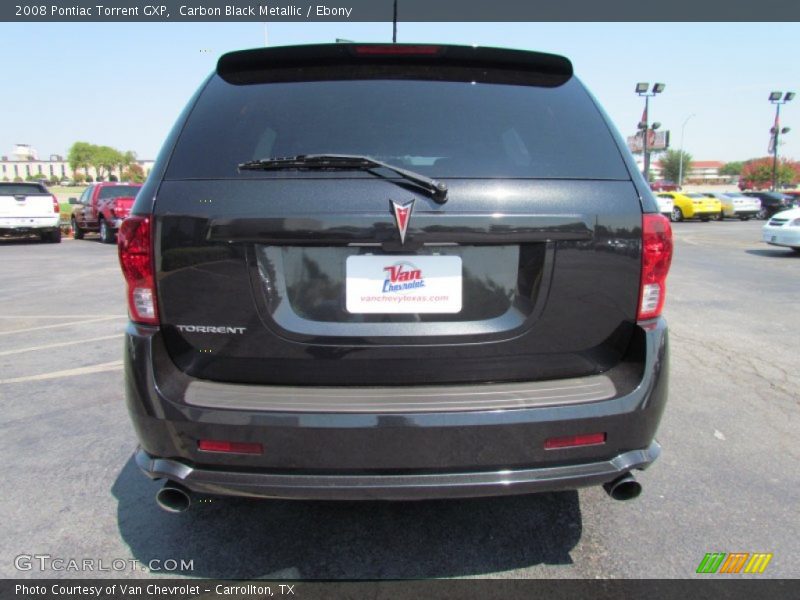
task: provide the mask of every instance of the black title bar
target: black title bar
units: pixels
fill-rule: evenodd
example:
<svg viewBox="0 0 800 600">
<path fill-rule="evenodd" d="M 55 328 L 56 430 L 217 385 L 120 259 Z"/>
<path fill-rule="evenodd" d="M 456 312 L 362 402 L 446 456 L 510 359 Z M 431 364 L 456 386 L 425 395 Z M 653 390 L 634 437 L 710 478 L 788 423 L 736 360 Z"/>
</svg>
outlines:
<svg viewBox="0 0 800 600">
<path fill-rule="evenodd" d="M 800 21 L 800 3 L 781 0 L 761 0 L 757 2 L 731 2 L 727 0 L 671 0 L 667 2 L 646 2 L 634 0 L 397 0 L 397 18 L 399 22 L 505 22 L 520 21 L 537 22 L 606 21 L 629 22 L 645 21 L 730 22 L 743 21 L 770 22 L 779 17 L 781 22 Z M 394 0 L 225 0 L 44 0 L 19 0 L 0 3 L 0 21 L 17 22 L 133 22 L 249 21 L 370 22 L 392 21 Z M 656 37 L 656 31 L 647 33 Z"/>
</svg>

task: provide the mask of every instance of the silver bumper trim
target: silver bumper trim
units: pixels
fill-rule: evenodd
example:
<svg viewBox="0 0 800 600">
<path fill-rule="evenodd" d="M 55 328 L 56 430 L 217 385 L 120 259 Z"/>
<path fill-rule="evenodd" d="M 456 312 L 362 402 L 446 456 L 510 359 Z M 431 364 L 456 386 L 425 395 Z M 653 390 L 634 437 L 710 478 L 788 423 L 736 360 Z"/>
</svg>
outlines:
<svg viewBox="0 0 800 600">
<path fill-rule="evenodd" d="M 584 377 L 534 382 L 488 384 L 359 388 L 270 386 L 221 383 L 195 380 L 188 384 L 184 399 L 187 405 L 208 408 L 284 412 L 384 413 L 477 411 L 557 406 L 600 401 L 615 397 L 618 391 L 611 379 L 604 374 Z"/>
<path fill-rule="evenodd" d="M 195 492 L 212 494 L 287 499 L 366 500 L 374 499 L 401 500 L 489 496 L 563 490 L 605 483 L 628 471 L 645 469 L 660 455 L 661 447 L 654 440 L 648 448 L 625 452 L 607 461 L 520 470 L 468 473 L 435 473 L 392 475 L 358 475 L 280 474 L 257 472 L 237 472 L 194 468 L 176 460 L 153 457 L 140 448 L 135 455 L 136 464 L 150 477 L 156 479 L 165 478 L 182 484 Z"/>
</svg>

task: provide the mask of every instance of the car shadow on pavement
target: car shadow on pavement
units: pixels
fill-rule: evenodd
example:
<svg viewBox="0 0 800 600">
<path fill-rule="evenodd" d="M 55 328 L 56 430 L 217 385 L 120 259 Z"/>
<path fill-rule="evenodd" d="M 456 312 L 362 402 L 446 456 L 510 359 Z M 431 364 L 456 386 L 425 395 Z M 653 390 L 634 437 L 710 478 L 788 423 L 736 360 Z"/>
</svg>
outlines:
<svg viewBox="0 0 800 600">
<path fill-rule="evenodd" d="M 150 482 L 129 459 L 110 490 L 118 501 L 118 527 L 134 558 L 146 565 L 154 560 L 193 560 L 192 569 L 177 572 L 183 575 L 211 578 L 300 578 L 304 579 L 423 578 L 479 575 L 542 564 L 571 564 L 570 551 L 581 539 L 582 525 L 577 491 L 481 499 L 413 502 L 337 502 L 254 500 L 234 498 L 200 498 L 185 513 L 169 514 L 157 507 L 154 497 L 162 482 Z"/>
<path fill-rule="evenodd" d="M 40 237 L 36 236 L 34 237 L 18 237 L 0 238 L 0 245 L 5 246 L 29 245 L 42 246 L 50 246 L 51 244 L 42 241 Z"/>
<path fill-rule="evenodd" d="M 772 257 L 777 258 L 795 258 L 800 259 L 800 253 L 795 252 L 789 248 L 777 248 L 773 249 L 749 249 L 744 251 L 747 253 L 756 256 Z"/>
</svg>

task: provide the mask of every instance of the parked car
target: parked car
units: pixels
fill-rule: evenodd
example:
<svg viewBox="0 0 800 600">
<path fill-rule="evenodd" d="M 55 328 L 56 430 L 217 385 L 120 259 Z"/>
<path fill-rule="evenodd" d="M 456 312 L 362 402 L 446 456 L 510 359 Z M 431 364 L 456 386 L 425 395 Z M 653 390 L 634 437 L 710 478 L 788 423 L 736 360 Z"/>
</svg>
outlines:
<svg viewBox="0 0 800 600">
<path fill-rule="evenodd" d="M 743 180 L 739 179 L 738 186 L 740 191 L 749 191 L 768 190 L 770 184 L 766 184 L 762 183 L 756 184 L 755 182 L 748 180 Z"/>
<path fill-rule="evenodd" d="M 719 200 L 721 205 L 721 211 L 718 216 L 718 220 L 722 220 L 726 217 L 733 217 L 745 221 L 758 215 L 761 205 L 759 200 L 737 192 L 719 193 L 721 192 L 704 192 L 705 196 Z"/>
<path fill-rule="evenodd" d="M 75 239 L 82 239 L 87 232 L 99 232 L 102 243 L 114 243 L 116 239 L 116 233 L 123 219 L 127 217 L 136 195 L 141 188 L 141 184 L 102 182 L 89 185 L 79 199 L 70 198 L 70 204 L 76 205 L 71 216 L 71 225 Z"/>
<path fill-rule="evenodd" d="M 794 203 L 795 208 L 796 207 L 800 206 L 799 201 L 800 203 L 800 190 L 794 189 L 792 190 L 785 190 L 780 193 L 784 193 L 783 194 L 791 197 Z"/>
<path fill-rule="evenodd" d="M 61 242 L 60 219 L 60 207 L 57 199 L 42 183 L 24 182 L 15 183 L 7 182 L 0 182 L 0 237 L 19 236 L 29 234 L 38 235 L 42 241 L 56 243 Z"/>
<path fill-rule="evenodd" d="M 674 182 L 666 180 L 661 181 L 650 182 L 650 187 L 653 192 L 654 191 L 673 192 L 682 190 L 680 186 Z"/>
<path fill-rule="evenodd" d="M 672 197 L 666 195 L 658 194 L 655 197 L 659 208 L 659 212 L 664 215 L 668 218 L 671 218 L 674 205 Z"/>
<path fill-rule="evenodd" d="M 777 213 L 762 227 L 762 238 L 764 242 L 772 245 L 788 247 L 800 254 L 800 208 L 795 208 Z"/>
<path fill-rule="evenodd" d="M 744 195 L 760 199 L 761 207 L 758 214 L 758 218 L 764 220 L 769 218 L 779 212 L 787 209 L 793 207 L 793 200 L 791 196 L 777 192 L 761 191 L 746 191 Z"/>
<path fill-rule="evenodd" d="M 668 198 L 672 200 L 674 204 L 671 217 L 672 221 L 679 222 L 684 220 L 697 218 L 703 221 L 708 221 L 713 218 L 717 218 L 721 211 L 721 206 L 719 200 L 698 193 L 668 192 L 664 192 L 657 195 L 663 198 Z"/>
<path fill-rule="evenodd" d="M 660 453 L 654 437 L 667 397 L 668 342 L 662 312 L 672 251 L 671 229 L 612 125 L 561 56 L 506 49 L 429 45 L 334 44 L 264 48 L 227 54 L 178 120 L 119 234 L 119 258 L 126 282 L 130 318 L 124 347 L 127 404 L 140 442 L 135 461 L 148 476 L 169 482 L 156 495 L 161 507 L 174 512 L 188 508 L 193 492 L 275 498 L 384 499 L 485 496 L 604 485 L 614 499 L 634 498 L 641 489 L 630 472 L 650 465 Z"/>
</svg>

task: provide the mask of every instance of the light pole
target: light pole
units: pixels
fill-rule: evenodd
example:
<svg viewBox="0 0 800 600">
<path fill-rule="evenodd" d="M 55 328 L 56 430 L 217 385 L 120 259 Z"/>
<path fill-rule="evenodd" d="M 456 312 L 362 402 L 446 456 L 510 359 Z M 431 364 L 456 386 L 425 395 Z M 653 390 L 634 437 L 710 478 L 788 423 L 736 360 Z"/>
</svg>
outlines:
<svg viewBox="0 0 800 600">
<path fill-rule="evenodd" d="M 781 129 L 779 121 L 780 111 L 780 106 L 792 100 L 795 96 L 795 92 L 788 92 L 784 95 L 779 91 L 772 91 L 769 96 L 769 101 L 776 105 L 776 112 L 774 125 L 771 129 L 770 149 L 773 155 L 772 184 L 772 191 L 777 191 L 777 172 L 778 152 L 779 138 L 780 134 L 784 134 L 789 132 L 791 128 L 785 127 Z"/>
<path fill-rule="evenodd" d="M 690 119 L 697 115 L 692 112 L 684 121 L 681 130 L 681 138 L 679 156 L 679 169 L 678 186 L 682 188 L 683 166 L 683 152 L 684 132 L 686 125 Z"/>
<path fill-rule="evenodd" d="M 393 31 L 392 42 L 395 43 L 397 42 L 397 0 L 394 0 L 393 5 Z"/>
<path fill-rule="evenodd" d="M 643 173 L 645 181 L 649 183 L 649 152 L 648 148 L 649 110 L 649 98 L 663 91 L 665 87 L 665 83 L 655 83 L 652 88 L 652 92 L 648 92 L 649 82 L 640 82 L 636 84 L 635 92 L 641 97 L 645 97 L 645 108 L 642 120 L 637 127 L 642 131 L 643 145 Z M 653 123 L 652 130 L 654 131 L 661 125 L 658 123 Z"/>
</svg>

